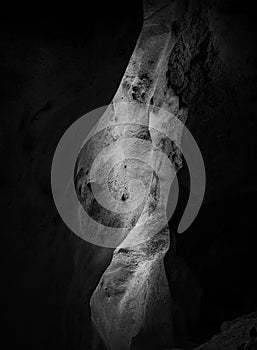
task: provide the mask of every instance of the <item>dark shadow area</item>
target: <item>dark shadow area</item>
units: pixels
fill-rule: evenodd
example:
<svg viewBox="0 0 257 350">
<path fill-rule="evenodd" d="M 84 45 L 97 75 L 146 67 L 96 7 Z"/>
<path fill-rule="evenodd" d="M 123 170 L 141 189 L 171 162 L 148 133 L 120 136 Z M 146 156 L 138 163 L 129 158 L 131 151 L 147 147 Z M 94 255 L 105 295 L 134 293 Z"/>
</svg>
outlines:
<svg viewBox="0 0 257 350">
<path fill-rule="evenodd" d="M 1 309 L 4 322 L 0 343 L 4 349 L 69 349 L 90 348 L 92 340 L 89 299 L 98 282 L 101 275 L 110 262 L 112 250 L 90 245 L 75 236 L 63 223 L 55 207 L 51 192 L 50 173 L 53 154 L 61 136 L 70 125 L 85 113 L 109 103 L 117 89 L 133 50 L 142 25 L 142 5 L 137 1 L 133 1 L 125 8 L 123 2 L 92 2 L 82 1 L 70 3 L 50 1 L 21 3 L 2 4 L 0 18 L 0 101 L 1 123 L 0 131 L 1 171 L 1 243 L 2 288 Z"/>
<path fill-rule="evenodd" d="M 188 340 L 194 344 L 200 344 L 207 341 L 213 336 L 221 331 L 222 322 L 235 319 L 239 316 L 253 312 L 257 307 L 257 289 L 254 276 L 256 272 L 256 248 L 257 240 L 255 232 L 257 232 L 256 205 L 256 191 L 251 191 L 237 195 L 232 193 L 221 199 L 203 205 L 197 217 L 189 229 L 181 234 L 176 234 L 176 228 L 186 205 L 190 188 L 181 186 L 179 201 L 173 217 L 169 224 L 171 235 L 176 235 L 176 257 L 174 257 L 172 245 L 165 258 L 166 271 L 170 286 L 173 301 L 181 306 L 181 321 L 176 321 L 177 346 L 185 346 Z M 188 276 L 182 281 L 177 274 L 174 278 L 174 271 Z M 183 178 L 189 180 L 188 176 L 183 174 Z"/>
<path fill-rule="evenodd" d="M 207 205 L 202 208 L 199 215 L 189 230 L 183 235 L 179 236 L 178 241 L 177 253 L 186 260 L 189 267 L 195 274 L 203 291 L 200 312 L 199 325 L 191 335 L 191 339 L 200 343 L 208 339 L 213 335 L 220 332 L 220 325 L 227 320 L 232 320 L 242 315 L 256 310 L 257 304 L 257 289 L 254 277 L 256 270 L 256 247 L 257 241 L 255 232 L 257 231 L 256 210 L 256 191 L 225 199 Z"/>
</svg>

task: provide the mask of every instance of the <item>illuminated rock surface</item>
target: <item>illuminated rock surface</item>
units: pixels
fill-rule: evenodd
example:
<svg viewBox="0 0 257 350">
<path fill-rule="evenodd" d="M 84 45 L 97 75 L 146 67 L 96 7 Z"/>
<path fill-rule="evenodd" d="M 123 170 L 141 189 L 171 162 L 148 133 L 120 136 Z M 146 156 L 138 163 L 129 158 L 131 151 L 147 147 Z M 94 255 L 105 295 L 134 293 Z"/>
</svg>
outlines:
<svg viewBox="0 0 257 350">
<path fill-rule="evenodd" d="M 166 222 L 159 230 L 157 224 L 166 218 L 165 205 L 161 211 L 153 207 L 168 194 L 170 185 L 181 164 L 179 151 L 169 148 L 170 154 L 174 153 L 173 175 L 166 173 L 154 175 L 150 170 L 144 169 L 141 178 L 142 185 L 150 194 L 132 217 L 117 216 L 118 222 L 135 222 L 125 240 L 115 249 L 111 263 L 103 275 L 90 301 L 92 320 L 94 327 L 108 349 L 119 350 L 130 349 L 133 339 L 141 332 L 156 332 L 162 328 L 162 333 L 157 342 L 163 346 L 173 344 L 173 317 L 171 311 L 171 301 L 168 283 L 164 267 L 164 257 L 170 246 L 170 233 Z M 129 159 L 135 152 L 144 154 L 142 159 L 147 162 L 147 154 L 151 153 L 148 162 L 153 161 L 158 168 L 162 168 L 164 163 L 163 156 L 155 156 L 149 148 L 147 141 L 154 142 L 156 137 L 150 127 L 155 127 L 167 135 L 172 135 L 178 146 L 181 138 L 182 125 L 176 124 L 176 118 L 186 121 L 186 110 L 179 107 L 178 100 L 168 85 L 168 57 L 177 40 L 170 27 L 176 16 L 177 6 L 168 2 L 161 5 L 157 1 L 154 7 L 149 8 L 148 1 L 145 1 L 145 18 L 143 28 L 130 61 L 120 85 L 115 95 L 110 109 L 105 112 L 98 124 L 97 129 L 115 126 L 115 123 L 138 123 L 139 127 L 134 136 L 140 138 L 132 147 L 128 153 L 128 142 L 118 144 L 120 133 L 116 133 L 113 153 L 105 152 L 101 158 L 97 159 L 100 169 L 97 173 L 102 174 L 108 172 L 104 162 L 111 168 L 117 161 L 117 154 L 127 152 L 126 173 L 120 168 L 116 169 L 110 189 L 118 198 L 121 202 L 130 199 L 131 193 L 127 189 L 126 178 L 139 177 L 141 164 L 137 162 L 130 164 Z M 83 165 L 83 157 L 87 157 L 88 151 L 81 151 L 75 175 L 75 182 L 79 168 L 81 174 L 88 173 L 87 166 Z M 159 112 L 152 108 L 150 103 L 156 106 L 170 109 L 171 115 L 162 117 Z M 103 134 L 103 139 L 91 141 L 108 146 L 107 135 Z M 159 181 L 163 187 L 166 181 L 165 191 L 158 192 Z M 84 205 L 90 208 L 93 202 L 87 202 L 88 194 Z M 140 141 L 142 132 L 146 132 L 141 145 Z M 90 230 L 90 226 L 84 224 L 83 229 Z M 77 187 L 86 180 L 83 176 Z M 146 125 L 149 129 L 144 131 L 141 125 Z M 98 216 L 104 218 L 104 212 L 99 212 Z M 89 156 L 94 157 L 92 150 Z M 83 198 L 81 191 L 77 192 Z M 92 234 L 101 234 L 96 231 Z M 119 186 L 113 185 L 118 182 Z M 160 181 L 159 176 L 163 177 Z"/>
<path fill-rule="evenodd" d="M 1 50 L 1 140 L 0 145 L 2 166 L 1 179 L 2 215 L 1 227 L 2 305 L 4 323 L 2 327 L 1 343 L 7 344 L 6 349 L 57 350 L 91 350 L 93 334 L 89 301 L 112 258 L 113 249 L 95 246 L 78 238 L 63 223 L 53 202 L 50 179 L 52 157 L 59 141 L 66 129 L 82 115 L 111 101 L 123 76 L 141 30 L 143 14 L 141 2 L 137 0 L 124 7 L 124 3 L 105 2 L 105 8 L 94 2 L 95 9 L 88 8 L 84 11 L 85 5 L 53 8 L 53 2 L 44 1 L 44 6 L 21 4 L 19 10 L 11 4 L 9 14 L 3 10 L 0 24 Z M 220 331 L 221 323 L 256 310 L 257 303 L 256 272 L 256 119 L 256 93 L 257 89 L 256 68 L 256 8 L 251 1 L 199 1 L 179 1 L 177 20 L 172 26 L 177 41 L 168 59 L 169 85 L 179 105 L 188 109 L 187 125 L 199 144 L 205 161 L 208 182 L 202 210 L 189 230 L 177 238 L 177 256 L 175 260 L 172 244 L 165 256 L 164 262 L 172 301 L 170 313 L 174 319 L 174 334 L 179 339 L 173 347 L 186 349 L 181 340 L 190 340 L 195 344 L 193 348 L 205 343 Z M 157 332 L 141 333 L 131 342 L 135 347 L 148 350 L 163 333 L 160 328 Z M 188 183 L 183 166 L 179 172 L 182 198 L 188 193 Z M 169 224 L 170 231 L 177 228 L 178 214 Z M 199 305 L 199 289 L 193 275 L 197 278 L 202 290 L 202 300 Z M 200 318 L 194 317 L 200 310 Z"/>
<path fill-rule="evenodd" d="M 175 243 L 170 247 L 170 233 L 168 227 L 151 237 L 152 219 L 151 215 L 142 228 L 136 229 L 143 212 L 134 217 L 126 218 L 138 222 L 123 243 L 115 249 L 111 263 L 101 278 L 97 287 L 90 300 L 92 322 L 96 331 L 108 349 L 124 349 L 137 348 L 141 338 L 146 334 L 152 341 L 148 348 L 155 348 L 168 346 L 176 342 L 177 335 L 174 334 L 175 323 L 179 323 L 179 332 L 183 334 L 187 332 L 185 311 L 174 312 L 174 303 L 165 272 L 163 260 L 168 250 L 175 255 Z M 193 46 L 198 40 L 211 49 L 210 38 L 213 22 L 207 23 L 207 7 L 196 2 L 192 1 L 188 7 L 183 3 L 165 3 L 160 6 L 158 2 L 149 9 L 146 5 L 144 13 L 150 12 L 150 15 L 145 15 L 145 22 L 134 52 L 110 108 L 101 119 L 98 125 L 99 129 L 120 122 L 128 122 L 145 124 L 150 126 L 155 123 L 155 115 L 148 103 L 166 108 L 177 117 L 185 122 L 187 115 L 187 110 L 184 106 L 183 100 L 185 96 L 190 105 L 190 82 L 186 76 L 191 63 L 203 59 L 198 51 L 194 51 Z M 142 236 L 150 237 L 150 240 L 131 247 L 126 247 L 126 241 L 136 239 Z M 197 12 L 202 26 L 196 30 L 196 38 L 190 30 L 196 23 L 191 21 L 191 16 L 197 16 Z M 121 185 L 119 189 L 113 191 L 121 194 L 120 201 L 129 194 L 125 192 Z M 201 294 L 199 290 L 197 297 L 190 302 L 197 305 Z M 122 176 L 119 168 L 115 176 L 122 182 Z M 132 165 L 127 169 L 128 174 L 136 165 Z M 177 130 L 177 140 L 179 140 L 181 130 Z M 123 152 L 121 147 L 115 152 Z M 157 313 L 162 316 L 156 318 Z M 179 320 L 175 319 L 179 313 Z M 162 128 L 161 121 L 158 127 Z M 89 229 L 85 224 L 84 229 Z"/>
</svg>

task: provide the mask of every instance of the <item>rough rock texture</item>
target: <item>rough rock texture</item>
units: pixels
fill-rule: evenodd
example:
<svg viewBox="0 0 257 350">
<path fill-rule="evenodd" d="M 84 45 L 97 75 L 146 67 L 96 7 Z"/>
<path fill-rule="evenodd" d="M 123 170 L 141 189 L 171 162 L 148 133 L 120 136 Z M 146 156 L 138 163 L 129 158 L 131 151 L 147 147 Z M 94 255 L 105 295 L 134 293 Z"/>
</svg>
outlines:
<svg viewBox="0 0 257 350">
<path fill-rule="evenodd" d="M 0 60 L 1 124 L 0 128 L 1 172 L 1 265 L 3 269 L 1 289 L 3 294 L 1 309 L 5 321 L 2 327 L 1 343 L 6 343 L 5 349 L 92 349 L 92 330 L 89 300 L 112 258 L 113 249 L 97 247 L 81 240 L 70 232 L 60 219 L 51 195 L 50 174 L 52 158 L 58 141 L 67 128 L 78 118 L 93 109 L 109 103 L 117 90 L 142 27 L 143 5 L 137 0 L 124 9 L 124 2 L 115 3 L 108 1 L 99 6 L 99 2 L 92 2 L 94 10 L 84 1 L 75 5 L 54 7 L 53 2 L 45 0 L 42 6 L 36 2 L 15 7 L 11 2 L 9 12 L 2 8 L 0 25 L 1 51 Z M 177 238 L 177 258 L 172 249 L 166 253 L 164 264 L 172 298 L 171 313 L 177 320 L 174 333 L 178 335 L 177 348 L 186 348 L 182 343 L 186 338 L 200 345 L 220 332 L 220 324 L 256 310 L 257 303 L 256 276 L 256 109 L 257 76 L 256 71 L 256 7 L 252 0 L 179 2 L 181 7 L 177 14 L 187 12 L 188 31 L 183 31 L 179 20 L 172 27 L 179 40 L 171 61 L 178 69 L 173 69 L 172 88 L 178 92 L 179 105 L 187 104 L 188 113 L 187 126 L 196 138 L 204 156 L 207 174 L 206 198 L 199 215 L 187 232 Z M 187 197 L 189 180 L 184 166 L 179 172 L 182 202 L 169 225 L 172 233 L 175 229 Z M 136 340 L 140 349 L 151 347 L 153 340 L 142 333 Z M 160 336 L 161 330 L 151 333 L 157 340 Z M 202 290 L 202 301 L 199 305 L 200 293 L 196 279 Z M 201 313 L 198 322 L 196 317 L 197 311 Z"/>
<path fill-rule="evenodd" d="M 241 350 L 252 350 L 257 349 L 257 313 L 253 313 L 238 318 L 230 322 L 227 322 L 222 325 L 222 332 L 214 337 L 208 342 L 196 348 L 196 350 L 234 350 L 232 349 Z"/>
<path fill-rule="evenodd" d="M 211 2 L 189 1 L 186 16 L 187 29 L 182 26 L 180 39 L 174 49 L 170 58 L 171 68 L 175 65 L 177 75 L 171 75 L 171 84 L 179 96 L 181 103 L 188 108 L 187 125 L 197 140 L 205 160 L 207 180 L 207 189 L 205 197 L 205 204 L 196 221 L 187 234 L 180 236 L 178 242 L 178 254 L 182 255 L 195 273 L 203 288 L 202 309 L 198 334 L 190 335 L 198 342 L 210 337 L 214 327 L 218 330 L 220 323 L 256 309 L 256 290 L 254 279 L 256 259 L 255 254 L 256 239 L 253 233 L 254 221 L 255 184 L 256 172 L 254 157 L 256 146 L 255 130 L 256 100 L 255 96 L 256 86 L 256 30 L 254 30 L 254 7 L 252 3 L 228 2 Z M 201 223 L 201 229 L 197 226 L 197 222 Z M 235 234 L 239 230 L 242 234 Z M 183 182 L 183 173 L 180 180 Z M 217 206 L 213 205 L 216 200 Z"/>
<path fill-rule="evenodd" d="M 179 169 L 181 162 L 179 153 L 172 149 L 172 143 L 166 151 L 167 155 L 159 155 L 150 144 L 160 145 L 166 141 L 165 133 L 179 145 L 183 124 L 179 125 L 176 118 L 186 121 L 186 110 L 179 107 L 178 98 L 168 86 L 168 59 L 177 39 L 170 27 L 177 18 L 177 4 L 156 2 L 149 15 L 149 4 L 146 0 L 144 25 L 131 59 L 110 108 L 102 116 L 97 126 L 97 130 L 104 128 L 104 132 L 100 131 L 99 136 L 91 139 L 80 152 L 75 171 L 75 181 L 79 198 L 84 209 L 105 225 L 114 224 L 119 227 L 125 227 L 129 232 L 124 234 L 113 254 L 111 264 L 104 273 L 90 301 L 92 319 L 95 329 L 108 349 L 119 350 L 137 348 L 137 336 L 143 332 L 157 332 L 162 328 L 162 334 L 152 342 L 152 348 L 168 346 L 174 343 L 173 320 L 168 282 L 164 267 L 164 257 L 170 246 L 170 233 L 166 222 L 158 230 L 158 224 L 166 218 L 165 204 L 160 208 L 158 202 L 165 202 L 170 184 L 175 176 L 175 171 Z M 97 175 L 98 182 L 104 185 L 104 177 L 113 169 L 114 173 L 108 183 L 110 191 L 121 203 L 132 197 L 127 182 L 138 177 L 146 191 L 145 201 L 132 213 L 111 215 L 102 207 L 97 209 L 95 201 L 91 194 L 92 190 L 88 186 L 90 169 L 90 177 Z M 169 174 L 163 170 L 164 156 L 173 159 L 173 173 Z M 106 152 L 97 158 L 96 169 L 91 169 L 92 163 L 89 159 L 94 159 L 101 148 L 106 148 Z M 119 154 L 126 153 L 126 169 L 124 173 L 125 164 L 117 167 Z M 139 139 L 131 146 L 122 139 L 127 135 Z M 157 174 L 145 168 L 143 161 L 148 165 L 152 162 L 159 171 Z M 170 114 L 165 116 L 163 112 L 153 109 L 150 103 L 169 110 Z M 131 131 L 131 125 L 126 123 L 137 123 L 144 126 L 136 126 L 135 130 Z M 131 163 L 129 159 L 134 159 L 142 152 L 142 161 L 135 160 Z M 92 232 L 93 235 L 106 235 L 105 228 L 102 232 Z M 81 230 L 91 230 L 85 221 Z M 164 134 L 157 134 L 152 126 Z M 113 212 L 122 205 L 118 203 Z M 173 250 L 175 249 L 173 238 Z M 156 314 L 160 315 L 156 320 Z"/>
<path fill-rule="evenodd" d="M 172 112 L 188 109 L 188 125 L 194 133 L 206 159 L 206 167 L 209 180 L 205 202 L 209 203 L 209 197 L 213 200 L 229 194 L 234 183 L 240 183 L 245 175 L 242 170 L 247 158 L 249 164 L 252 154 L 252 148 L 254 143 L 253 134 L 248 125 L 245 126 L 247 136 L 240 134 L 240 128 L 234 127 L 237 123 L 235 119 L 241 108 L 247 104 L 244 100 L 244 86 L 248 78 L 247 84 L 255 84 L 251 79 L 252 63 L 244 63 L 247 55 L 253 54 L 251 47 L 238 53 L 234 44 L 230 42 L 226 29 L 227 21 L 226 12 L 230 10 L 219 3 L 198 1 L 186 1 L 178 3 L 173 14 L 176 18 L 170 21 L 174 43 L 168 57 L 168 71 L 159 75 L 153 96 L 149 95 L 148 90 L 154 80 L 154 75 L 149 78 L 145 75 L 134 76 L 139 69 L 133 61 L 144 62 L 144 55 L 139 55 L 137 61 L 133 55 L 129 68 L 132 72 L 125 72 L 123 81 L 114 100 L 119 101 L 123 99 L 142 103 L 146 100 L 160 106 L 165 104 Z M 100 282 L 91 300 L 93 321 L 107 346 L 126 347 L 133 335 L 143 328 L 132 343 L 132 348 L 145 348 L 157 348 L 163 345 L 161 337 L 165 332 L 160 331 L 162 324 L 152 327 L 142 326 L 140 314 L 143 308 L 135 308 L 132 302 L 138 290 L 130 292 L 129 286 L 137 276 L 134 266 L 129 267 L 134 260 L 133 254 L 141 261 L 137 251 L 121 251 L 117 249 L 114 253 L 112 262 Z M 180 286 L 173 265 L 174 246 L 168 251 L 167 262 L 168 270 L 175 280 L 175 284 L 169 277 L 170 294 L 169 313 L 171 322 L 169 335 L 166 341 L 183 342 L 188 336 L 198 341 L 203 335 L 189 335 L 192 324 L 197 318 L 197 308 L 201 293 L 195 282 L 193 294 L 185 295 L 185 285 Z M 190 249 L 192 241 L 188 235 L 179 240 L 179 251 L 188 257 L 191 265 L 201 279 L 205 265 L 201 263 L 201 259 L 211 265 L 211 258 L 202 258 L 201 253 L 195 257 L 194 249 Z M 232 154 L 238 137 L 244 138 L 244 142 L 252 144 L 247 155 L 238 149 L 236 157 Z M 122 304 L 122 299 L 126 294 L 130 296 L 127 303 L 132 303 L 131 310 Z M 116 336 L 121 332 L 124 343 L 115 344 Z M 183 172 L 180 179 L 183 186 L 188 187 L 188 182 Z M 249 191 L 251 181 L 246 183 L 246 187 L 240 187 L 240 192 Z M 250 163 L 247 176 L 253 176 Z M 136 322 L 131 324 L 129 320 L 135 314 Z M 122 273 L 122 268 L 126 273 L 123 279 L 118 278 Z M 233 171 L 233 181 L 226 175 Z M 120 321 L 119 312 L 123 315 L 124 324 Z M 187 266 L 179 272 L 183 274 L 187 271 Z M 233 14 L 228 25 L 233 25 Z M 240 33 L 239 40 L 243 40 L 244 35 Z M 209 319 L 206 323 L 207 335 L 209 324 Z M 151 9 L 150 19 L 155 12 Z M 213 150 L 214 160 L 209 150 Z M 237 99 L 243 98 L 240 105 Z M 199 263 L 196 267 L 191 261 Z M 110 322 L 110 315 L 115 315 Z M 202 319 L 203 327 L 206 320 Z M 214 312 L 219 312 L 217 306 Z M 147 64 L 145 70 L 150 69 Z M 239 194 L 239 187 L 235 190 Z M 202 246 L 198 243 L 198 250 Z M 167 295 L 163 289 L 163 295 Z"/>
<path fill-rule="evenodd" d="M 253 313 L 242 316 L 234 320 L 223 323 L 221 327 L 222 332 L 216 335 L 204 344 L 193 349 L 196 350 L 253 350 L 257 349 L 257 313 L 253 311 Z M 180 350 L 174 348 L 171 350 Z M 189 347 L 192 349 L 194 347 Z"/>
</svg>

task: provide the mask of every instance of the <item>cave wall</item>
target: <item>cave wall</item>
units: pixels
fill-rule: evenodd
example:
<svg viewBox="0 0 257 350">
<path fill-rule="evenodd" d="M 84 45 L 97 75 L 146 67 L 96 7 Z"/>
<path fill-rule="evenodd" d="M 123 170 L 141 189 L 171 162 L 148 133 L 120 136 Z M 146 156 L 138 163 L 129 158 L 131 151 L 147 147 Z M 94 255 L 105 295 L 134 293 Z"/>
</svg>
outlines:
<svg viewBox="0 0 257 350">
<path fill-rule="evenodd" d="M 104 7 L 97 4 L 84 8 L 81 3 L 73 8 L 46 4 L 38 7 L 32 4 L 14 11 L 10 8 L 4 9 L 1 22 L 1 56 L 0 63 L 1 85 L 1 155 L 2 159 L 1 186 L 2 209 L 1 252 L 3 271 L 3 309 L 5 324 L 3 341 L 11 349 L 20 346 L 41 349 L 90 349 L 93 337 L 90 320 L 89 299 L 102 273 L 110 262 L 113 250 L 94 246 L 82 241 L 69 231 L 60 218 L 53 202 L 50 184 L 50 170 L 53 153 L 60 137 L 69 125 L 79 117 L 92 109 L 108 103 L 114 95 L 132 52 L 141 28 L 142 8 L 138 1 L 125 8 L 112 2 Z M 207 176 L 206 196 L 200 214 L 188 231 L 178 237 L 178 262 L 174 262 L 167 253 L 166 266 L 173 293 L 185 309 L 184 313 L 188 312 L 187 301 L 193 298 L 188 287 L 196 278 L 203 292 L 199 320 L 195 327 L 189 324 L 187 337 L 196 343 L 201 343 L 219 331 L 220 323 L 256 309 L 255 268 L 255 250 L 256 140 L 256 11 L 252 2 L 227 1 L 182 1 L 180 11 L 184 21 L 178 21 L 173 29 L 179 39 L 170 57 L 170 86 L 179 97 L 181 105 L 189 109 L 187 125 L 199 144 L 205 161 Z M 189 186 L 186 169 L 180 172 L 181 196 L 186 198 Z M 189 270 L 194 277 L 181 272 Z"/>
<path fill-rule="evenodd" d="M 64 349 L 65 343 L 70 344 L 69 334 L 63 318 L 66 314 L 67 324 L 72 323 L 73 339 L 80 332 L 74 328 L 84 316 L 80 303 L 86 304 L 86 333 L 90 334 L 90 319 L 87 302 L 102 272 L 101 266 L 107 265 L 110 254 L 109 250 L 96 247 L 79 239 L 63 223 L 55 207 L 51 193 L 50 174 L 52 158 L 59 139 L 72 122 L 93 109 L 108 104 L 116 90 L 134 47 L 141 25 L 141 11 L 140 4 L 124 14 L 122 8 L 113 3 L 106 6 L 78 4 L 72 8 L 64 4 L 58 6 L 46 1 L 43 5 L 28 4 L 16 9 L 4 8 L 0 34 L 1 38 L 1 153 L 3 168 L 7 170 L 1 172 L 1 193 L 3 213 L 1 236 L 1 254 L 3 270 L 3 308 L 5 324 L 2 342 L 11 349 L 23 346 L 30 349 Z M 77 306 L 73 308 L 70 317 L 67 302 L 71 304 L 74 296 Z M 74 349 L 79 348 L 79 339 L 69 345 Z M 70 297 L 69 290 L 71 285 L 75 293 Z M 81 264 L 81 269 L 74 269 L 76 263 Z M 85 256 L 82 262 L 78 250 Z"/>
</svg>

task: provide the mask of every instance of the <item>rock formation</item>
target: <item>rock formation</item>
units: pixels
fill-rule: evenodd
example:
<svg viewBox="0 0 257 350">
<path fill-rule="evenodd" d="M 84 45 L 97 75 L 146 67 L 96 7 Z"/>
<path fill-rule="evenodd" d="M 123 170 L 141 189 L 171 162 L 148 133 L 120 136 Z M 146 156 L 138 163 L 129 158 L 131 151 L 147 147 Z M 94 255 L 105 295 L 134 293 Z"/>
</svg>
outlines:
<svg viewBox="0 0 257 350">
<path fill-rule="evenodd" d="M 164 106 L 183 120 L 186 106 L 191 114 L 188 122 L 197 135 L 203 150 L 207 155 L 209 180 L 212 184 L 208 189 L 206 201 L 224 197 L 223 189 L 231 187 L 231 172 L 235 182 L 242 178 L 242 171 L 245 157 L 250 161 L 253 148 L 249 147 L 249 153 L 244 153 L 237 147 L 236 157 L 234 147 L 242 137 L 245 144 L 255 144 L 248 124 L 243 124 L 247 132 L 242 135 L 234 119 L 240 112 L 236 101 L 241 101 L 241 108 L 246 109 L 253 93 L 248 91 L 245 83 L 255 85 L 249 72 L 252 58 L 248 67 L 248 52 L 243 50 L 238 54 L 236 47 L 230 41 L 226 26 L 228 5 L 216 5 L 212 7 L 212 2 L 196 1 L 168 4 L 163 3 L 157 11 L 153 8 L 144 8 L 148 13 L 142 33 L 121 84 L 108 111 L 99 125 L 99 130 L 116 122 L 125 122 L 120 116 L 125 109 L 125 121 L 128 115 L 132 118 L 136 115 L 140 115 L 139 119 L 131 120 L 151 126 L 150 109 L 144 110 L 144 105 Z M 167 230 L 162 237 L 166 238 L 163 250 L 154 249 L 151 254 L 144 253 L 144 245 L 138 245 L 134 249 L 121 246 L 114 251 L 111 264 L 102 277 L 91 299 L 92 319 L 96 330 L 107 347 L 128 347 L 140 349 L 140 345 L 155 349 L 159 346 L 167 347 L 176 337 L 176 326 L 185 340 L 186 326 L 185 315 L 191 307 L 183 296 L 188 288 L 184 286 L 179 288 L 169 280 L 170 291 L 164 276 L 164 287 L 160 290 L 164 299 L 151 303 L 154 293 L 151 289 L 156 278 L 164 275 L 162 262 L 169 245 L 168 238 L 169 234 Z M 200 242 L 216 228 L 215 235 L 220 230 L 212 216 L 206 233 L 204 228 L 200 237 L 195 234 L 192 240 L 182 237 L 180 241 L 186 240 L 191 260 L 199 262 L 200 270 L 208 270 L 207 266 L 218 265 L 219 259 L 224 259 L 223 252 L 214 246 L 212 255 L 206 257 L 202 255 Z M 141 303 L 141 299 L 146 285 L 142 277 L 138 289 L 128 288 L 135 285 L 141 275 L 137 263 L 143 264 L 150 256 L 154 257 L 153 262 L 160 267 L 158 273 L 152 269 L 147 290 L 152 293 Z M 167 300 L 166 313 L 161 313 L 165 319 L 148 324 L 141 316 L 142 308 L 153 314 L 156 305 L 162 310 L 162 300 Z M 213 296 L 214 306 L 207 304 L 212 310 L 209 320 L 204 318 L 203 323 L 210 323 L 222 311 L 219 305 L 225 292 L 220 288 L 222 295 L 217 302 Z M 154 21 L 162 21 L 164 33 L 157 33 L 157 42 L 147 40 L 150 34 L 143 36 L 144 31 L 150 33 L 151 26 L 158 27 Z M 178 273 L 169 263 L 167 271 L 176 281 L 176 274 L 184 274 L 186 269 L 181 268 Z M 120 184 L 114 193 L 120 194 L 120 198 L 127 198 L 128 193 L 122 192 Z M 157 47 L 163 39 L 164 45 L 160 45 L 164 50 L 152 50 L 152 45 Z M 231 264 L 225 280 L 232 276 L 234 270 Z M 229 243 L 230 249 L 237 243 L 233 237 Z M 174 255 L 175 244 L 171 244 L 169 252 Z M 168 325 L 168 332 L 162 330 L 162 322 Z M 105 259 L 102 249 L 97 259 L 100 263 L 101 257 Z M 155 60 L 147 59 L 149 49 Z M 215 276 L 215 283 L 219 284 L 220 276 Z M 189 304 L 194 304 L 194 299 L 189 296 Z M 141 64 L 146 66 L 140 76 Z M 77 280 L 81 277 L 78 262 L 78 276 Z M 213 275 L 204 279 L 213 281 Z M 152 316 L 147 314 L 148 320 L 154 320 Z M 223 237 L 218 245 L 223 247 Z M 115 176 L 122 170 L 117 168 Z M 139 301 L 141 308 L 133 301 Z M 124 100 L 122 110 L 118 110 Z M 108 252 L 108 260 L 113 253 Z M 134 323 L 129 322 L 134 315 Z M 248 142 L 246 135 L 251 135 Z M 239 185 L 236 190 L 243 190 Z M 198 250 L 191 249 L 191 244 Z M 90 294 L 87 290 L 82 295 Z M 141 44 L 145 51 L 139 49 Z M 252 301 L 254 296 L 249 292 Z M 179 289 L 176 296 L 174 290 Z M 152 307 L 144 307 L 150 303 Z M 237 166 L 238 161 L 242 166 Z M 244 40 L 239 36 L 238 40 Z"/>
<path fill-rule="evenodd" d="M 111 262 L 114 249 L 96 246 L 80 239 L 65 226 L 54 204 L 51 189 L 50 177 L 53 155 L 60 139 L 70 125 L 83 115 L 112 101 L 129 61 L 142 27 L 143 7 L 140 0 L 134 0 L 124 5 L 124 1 L 89 2 L 81 1 L 75 6 L 55 6 L 46 0 L 39 10 L 38 3 L 23 3 L 18 7 L 10 6 L 9 15 L 5 8 L 0 22 L 1 52 L 0 68 L 1 78 L 1 158 L 2 162 L 1 183 L 2 215 L 1 228 L 2 290 L 3 316 L 4 320 L 1 341 L 8 349 L 91 350 L 92 334 L 91 312 L 89 301 L 106 269 Z M 257 303 L 256 270 L 256 151 L 257 147 L 256 128 L 257 54 L 256 5 L 253 1 L 225 0 L 190 0 L 177 1 L 176 20 L 170 25 L 176 42 L 168 55 L 167 89 L 179 106 L 188 108 L 187 126 L 197 141 L 205 161 L 207 183 L 205 199 L 197 219 L 184 234 L 178 235 L 176 257 L 173 243 L 165 255 L 164 264 L 170 289 L 170 313 L 174 320 L 174 337 L 193 341 L 192 349 L 204 343 L 220 332 L 220 324 L 256 310 Z M 140 332 L 132 341 L 132 348 L 151 348 L 163 332 L 159 331 Z M 186 197 L 188 189 L 185 165 L 178 172 L 181 195 Z M 202 290 L 202 301 L 199 307 L 200 295 L 193 277 L 194 273 Z M 175 213 L 169 225 L 172 234 L 175 219 L 180 215 Z M 174 347 L 188 349 L 181 342 L 175 341 Z M 198 322 L 192 317 L 200 311 Z M 157 106 L 157 88 L 157 83 L 154 98 Z M 155 12 L 149 8 L 149 17 Z"/>
<path fill-rule="evenodd" d="M 222 324 L 221 329 L 222 332 L 218 334 L 213 337 L 207 342 L 199 346 L 195 347 L 190 347 L 190 349 L 199 350 L 257 350 L 257 313 L 253 311 L 253 313 L 241 316 L 234 320 L 225 322 Z M 176 348 L 172 348 L 172 350 L 183 350 Z"/>
<path fill-rule="evenodd" d="M 180 107 L 178 98 L 169 86 L 168 69 L 168 58 L 177 40 L 176 34 L 172 29 L 172 24 L 179 19 L 178 4 L 167 1 L 144 1 L 144 21 L 143 28 L 132 56 L 123 78 L 110 106 L 101 118 L 97 126 L 97 137 L 92 137 L 89 143 L 83 146 L 77 161 L 75 172 L 75 183 L 78 196 L 84 209 L 106 225 L 115 223 L 118 227 L 125 227 L 113 255 L 111 263 L 101 278 L 98 285 L 91 298 L 90 305 L 94 327 L 108 349 L 113 350 L 130 349 L 134 338 L 141 332 L 162 330 L 162 334 L 153 346 L 167 346 L 173 344 L 173 320 L 170 294 L 163 261 L 165 255 L 170 246 L 170 233 L 167 224 L 165 205 L 170 186 L 181 164 L 181 158 L 179 148 L 183 124 L 179 120 L 186 121 L 186 110 Z M 107 148 L 98 159 L 93 173 L 103 185 L 105 173 L 113 172 L 109 180 L 109 189 L 118 201 L 113 210 L 114 212 L 137 192 L 144 188 L 148 195 L 140 194 L 145 199 L 132 213 L 112 215 L 101 207 L 97 208 L 90 183 L 89 173 L 94 159 L 103 148 Z M 90 226 L 83 219 L 83 211 L 79 210 L 82 223 L 81 230 L 90 230 Z M 129 182 L 134 179 L 141 180 L 141 187 L 131 189 Z M 142 160 L 158 169 L 157 174 L 138 159 L 140 152 Z M 168 156 L 173 164 L 170 172 L 167 172 L 165 160 Z M 163 152 L 160 156 L 153 147 L 153 144 Z M 107 233 L 98 231 L 91 234 L 103 236 Z M 125 154 L 125 161 L 120 161 L 119 154 Z M 171 249 L 175 250 L 175 240 L 173 236 Z M 133 138 L 137 140 L 130 145 L 128 138 Z M 122 143 L 125 134 L 127 139 Z M 165 109 L 170 112 L 165 114 Z M 169 137 L 175 142 L 170 142 Z M 162 202 L 161 207 L 157 202 Z"/>
<path fill-rule="evenodd" d="M 232 349 L 241 350 L 253 350 L 257 349 L 257 313 L 253 311 L 253 313 L 242 316 L 234 320 L 223 323 L 221 328 L 222 332 L 214 336 L 211 340 L 204 344 L 194 349 L 197 350 L 234 350 Z"/>
</svg>

